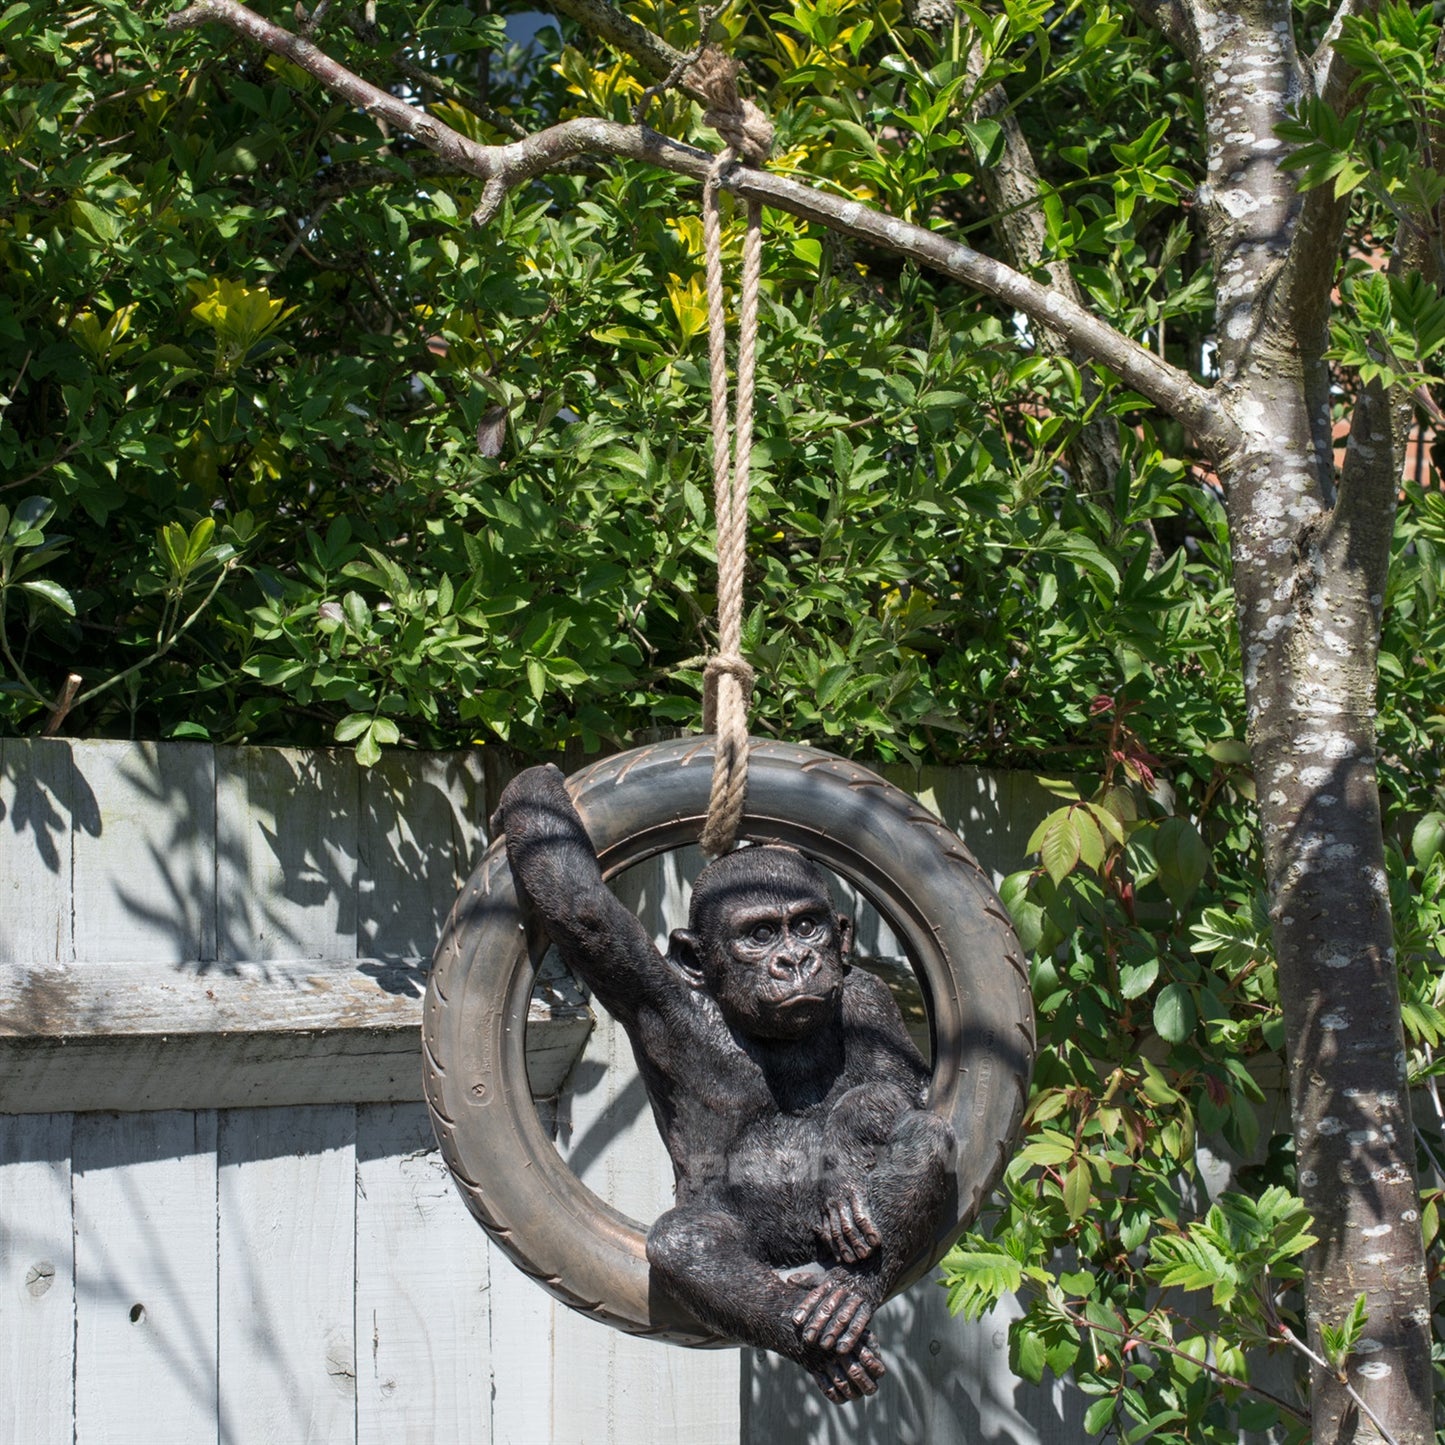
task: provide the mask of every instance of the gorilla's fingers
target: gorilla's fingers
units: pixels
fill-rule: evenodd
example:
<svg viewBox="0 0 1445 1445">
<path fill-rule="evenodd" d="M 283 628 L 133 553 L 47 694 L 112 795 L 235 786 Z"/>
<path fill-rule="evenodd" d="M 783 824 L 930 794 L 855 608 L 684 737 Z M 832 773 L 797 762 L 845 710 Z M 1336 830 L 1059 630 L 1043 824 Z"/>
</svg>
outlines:
<svg viewBox="0 0 1445 1445">
<path fill-rule="evenodd" d="M 872 1306 L 859 1295 L 858 1300 L 858 1309 L 853 1313 L 845 1331 L 841 1333 L 834 1348 L 839 1355 L 851 1354 L 867 1334 L 873 1311 Z"/>
<path fill-rule="evenodd" d="M 877 1382 L 858 1360 L 854 1359 L 849 1361 L 846 1367 L 846 1373 L 856 1392 L 854 1398 L 859 1394 L 864 1395 L 872 1395 L 876 1393 L 878 1388 Z"/>
<path fill-rule="evenodd" d="M 843 1231 L 855 1260 L 861 1261 L 870 1253 L 877 1240 L 868 1238 L 869 1233 L 876 1234 L 858 1190 L 850 1187 L 840 1209 Z"/>
<path fill-rule="evenodd" d="M 851 1292 L 844 1285 L 838 1285 L 830 1290 L 825 1297 L 814 1308 L 811 1315 L 803 1329 L 803 1338 L 808 1344 L 820 1344 L 821 1337 L 838 1309 L 850 1296 Z"/>
<path fill-rule="evenodd" d="M 822 1283 L 813 1288 L 793 1311 L 792 1322 L 801 1328 L 825 1295 L 835 1287 L 826 1279 Z"/>
<path fill-rule="evenodd" d="M 867 1310 L 866 1303 L 860 1295 L 850 1294 L 833 1316 L 819 1341 L 823 1348 L 841 1355 L 846 1355 L 850 1350 L 837 1343 L 840 1337 L 861 1310 Z M 864 1320 L 864 1328 L 871 1311 L 867 1311 Z"/>
<path fill-rule="evenodd" d="M 877 1352 L 876 1341 L 871 1332 L 865 1334 L 861 1343 L 856 1350 L 857 1357 L 869 1374 L 876 1379 L 881 1378 L 886 1372 L 886 1367 L 881 1357 Z"/>
<path fill-rule="evenodd" d="M 870 1249 L 879 1247 L 882 1242 L 882 1237 L 875 1225 L 865 1202 L 859 1197 L 855 1195 L 855 1217 Z"/>
<path fill-rule="evenodd" d="M 828 1363 L 813 1372 L 826 1396 L 835 1403 L 846 1403 L 858 1397 L 858 1391 L 839 1362 L 831 1359 Z"/>
</svg>

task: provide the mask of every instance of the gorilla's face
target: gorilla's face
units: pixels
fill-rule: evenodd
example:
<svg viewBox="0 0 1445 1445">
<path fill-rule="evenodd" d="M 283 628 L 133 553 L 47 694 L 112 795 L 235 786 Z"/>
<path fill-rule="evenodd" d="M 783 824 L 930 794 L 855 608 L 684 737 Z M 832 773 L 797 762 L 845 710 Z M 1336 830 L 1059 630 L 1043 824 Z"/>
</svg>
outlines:
<svg viewBox="0 0 1445 1445">
<path fill-rule="evenodd" d="M 797 1040 L 834 1019 L 844 984 L 843 954 L 848 922 L 832 912 L 827 894 L 815 889 L 777 891 L 767 887 L 750 895 L 741 891 L 721 903 L 715 913 L 711 935 L 700 939 L 713 990 L 728 1024 L 747 1034 L 764 1038 Z"/>
</svg>

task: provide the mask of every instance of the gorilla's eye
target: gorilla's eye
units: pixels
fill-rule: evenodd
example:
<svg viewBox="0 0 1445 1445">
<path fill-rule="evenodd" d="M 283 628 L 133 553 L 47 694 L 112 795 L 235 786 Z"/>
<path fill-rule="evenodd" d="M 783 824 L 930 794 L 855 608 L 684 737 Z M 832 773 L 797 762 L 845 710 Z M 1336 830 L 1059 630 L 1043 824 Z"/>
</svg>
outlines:
<svg viewBox="0 0 1445 1445">
<path fill-rule="evenodd" d="M 775 925 L 764 922 L 754 925 L 749 934 L 750 940 L 756 944 L 763 945 L 772 942 L 776 934 Z"/>
<path fill-rule="evenodd" d="M 817 920 L 807 915 L 795 921 L 794 930 L 800 937 L 812 937 L 819 927 Z"/>
</svg>

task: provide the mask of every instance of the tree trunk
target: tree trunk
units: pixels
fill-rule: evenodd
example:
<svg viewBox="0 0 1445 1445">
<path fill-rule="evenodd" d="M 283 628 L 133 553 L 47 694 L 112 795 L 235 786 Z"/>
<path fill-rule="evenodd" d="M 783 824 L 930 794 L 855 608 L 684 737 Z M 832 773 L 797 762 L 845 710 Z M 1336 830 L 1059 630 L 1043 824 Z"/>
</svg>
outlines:
<svg viewBox="0 0 1445 1445">
<path fill-rule="evenodd" d="M 1320 1238 L 1307 1271 L 1306 1302 L 1311 1347 L 1323 1355 L 1320 1325 L 1341 1325 L 1362 1293 L 1369 1313 L 1362 1338 L 1348 1361 L 1348 1381 L 1403 1445 L 1432 1440 L 1429 1315 L 1403 1040 L 1374 755 L 1374 700 L 1379 617 L 1393 508 L 1384 508 L 1369 527 L 1344 526 L 1337 512 L 1302 503 L 1300 487 L 1281 457 L 1309 445 L 1298 431 L 1281 447 L 1279 432 L 1259 437 L 1260 449 L 1227 480 L 1250 729 L 1286 1034 L 1299 1189 Z M 1315 1366 L 1311 1390 L 1316 1442 L 1381 1439 L 1333 1373 Z"/>
<path fill-rule="evenodd" d="M 1276 129 L 1311 81 L 1320 95 L 1338 95 L 1340 74 L 1314 75 L 1296 54 L 1288 0 L 1243 0 L 1227 13 L 1189 4 L 1157 14 L 1190 58 L 1202 83 L 1210 175 L 1200 191 L 1217 279 L 1222 401 L 1241 432 L 1240 444 L 1216 460 L 1226 494 L 1249 727 L 1285 1026 L 1299 1190 L 1320 1237 L 1305 1274 L 1309 1346 L 1323 1358 L 1322 1326 L 1341 1326 L 1362 1294 L 1369 1316 L 1344 1373 L 1312 1367 L 1313 1438 L 1321 1445 L 1385 1439 L 1381 1425 L 1402 1445 L 1433 1440 L 1429 1310 L 1375 757 L 1375 702 L 1380 623 L 1399 473 L 1390 404 L 1377 388 L 1361 396 L 1344 473 L 1336 480 L 1328 412 L 1327 322 L 1345 212 L 1327 187 L 1302 197 L 1285 168 Z"/>
</svg>

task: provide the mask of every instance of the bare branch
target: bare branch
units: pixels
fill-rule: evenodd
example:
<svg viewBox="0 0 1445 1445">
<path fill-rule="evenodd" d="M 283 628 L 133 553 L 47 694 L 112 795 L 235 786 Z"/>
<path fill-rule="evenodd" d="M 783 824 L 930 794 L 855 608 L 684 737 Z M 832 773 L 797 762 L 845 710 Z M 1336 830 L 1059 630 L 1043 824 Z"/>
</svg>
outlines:
<svg viewBox="0 0 1445 1445">
<path fill-rule="evenodd" d="M 651 31 L 604 0 L 545 0 L 547 8 L 566 15 L 615 48 L 635 58 L 654 79 L 666 82 L 676 71 L 680 78 L 674 81 L 682 91 L 700 103 L 707 104 L 705 99 L 686 75 L 687 57 Z M 704 26 L 703 41 L 707 39 Z"/>
<path fill-rule="evenodd" d="M 1342 0 L 1307 64 L 1307 71 L 1312 83 L 1315 95 L 1328 101 L 1337 108 L 1344 89 L 1348 87 L 1348 78 L 1342 79 L 1342 73 L 1350 69 L 1335 48 L 1344 20 L 1357 9 L 1356 0 Z"/>
<path fill-rule="evenodd" d="M 1277 293 L 1277 314 L 1288 316 L 1308 349 L 1306 361 L 1314 362 L 1327 344 L 1328 320 L 1332 305 L 1332 294 L 1350 203 L 1350 196 L 1336 197 L 1332 186 L 1323 185 L 1306 192 L 1300 204 L 1299 218 Z M 1358 0 L 1342 0 L 1319 46 L 1303 66 L 1304 77 L 1316 96 L 1342 115 L 1355 71 L 1333 48 L 1345 17 L 1359 7 Z M 1313 398 L 1314 411 L 1327 411 L 1327 397 Z M 1316 448 L 1328 447 L 1328 435 L 1316 438 Z M 1317 389 L 1328 382 L 1318 377 L 1312 379 Z"/>
<path fill-rule="evenodd" d="M 1280 1337 L 1292 1348 L 1321 1369 L 1326 1371 L 1336 1378 L 1350 1398 L 1375 1427 L 1387 1445 L 1399 1445 L 1399 1442 L 1376 1413 L 1351 1384 L 1344 1369 L 1333 1365 L 1318 1354 L 1281 1322 L 1276 1326 Z"/>
<path fill-rule="evenodd" d="M 916 261 L 975 288 L 1060 334 L 1083 355 L 1115 372 L 1127 384 L 1183 423 L 1216 459 L 1239 443 L 1239 432 L 1218 397 L 1069 298 L 946 236 L 893 218 L 852 199 L 844 199 L 781 176 L 741 165 L 732 167 L 721 183 L 730 191 Z M 485 146 L 460 135 L 435 117 L 370 84 L 331 59 L 310 42 L 267 21 L 234 0 L 201 0 L 168 19 L 170 29 L 216 21 L 300 66 L 342 98 L 409 135 L 458 168 L 485 181 L 474 219 L 483 224 L 497 213 L 509 191 L 586 153 L 598 153 L 641 161 L 704 182 L 716 158 L 650 130 L 594 118 L 569 120 L 508 145 Z"/>
<path fill-rule="evenodd" d="M 997 164 L 981 167 L 978 178 L 994 216 L 995 226 L 1015 267 L 1030 272 L 1044 266 L 1050 286 L 1067 299 L 1083 306 L 1084 298 L 1067 261 L 1056 257 L 1045 262 L 1049 240 L 1040 202 L 1040 177 L 1032 151 L 1001 84 L 975 94 L 971 108 L 974 119 L 992 119 L 1000 126 L 1002 146 Z M 1082 374 L 1085 400 L 1090 403 L 1091 417 L 1083 423 L 1069 447 L 1071 464 L 1086 494 L 1097 496 L 1109 493 L 1121 461 L 1116 417 L 1106 411 L 1092 409 L 1099 389 L 1093 374 L 1086 369 Z M 1041 350 L 1066 357 L 1077 364 L 1084 358 L 1051 327 L 1040 327 L 1036 333 Z M 985 64 L 981 47 L 973 45 L 967 55 L 967 71 L 976 86 L 982 80 Z"/>
<path fill-rule="evenodd" d="M 1382 593 L 1388 569 L 1393 521 L 1409 435 L 1418 398 L 1416 388 L 1374 380 L 1363 386 L 1353 409 L 1335 511 L 1335 525 L 1349 529 L 1351 555 L 1357 558 L 1372 593 Z M 1387 273 L 1395 276 L 1419 273 L 1435 284 L 1441 279 L 1438 252 L 1421 217 L 1401 230 L 1387 264 Z"/>
<path fill-rule="evenodd" d="M 83 681 L 81 674 L 69 673 L 57 701 L 42 731 L 42 737 L 53 737 L 74 705 L 77 692 Z"/>
</svg>

